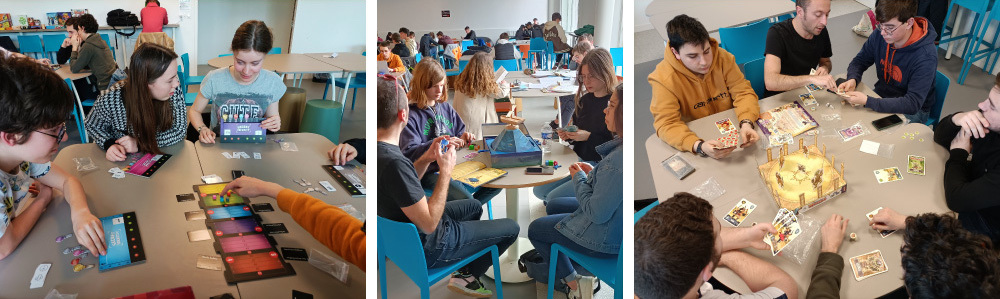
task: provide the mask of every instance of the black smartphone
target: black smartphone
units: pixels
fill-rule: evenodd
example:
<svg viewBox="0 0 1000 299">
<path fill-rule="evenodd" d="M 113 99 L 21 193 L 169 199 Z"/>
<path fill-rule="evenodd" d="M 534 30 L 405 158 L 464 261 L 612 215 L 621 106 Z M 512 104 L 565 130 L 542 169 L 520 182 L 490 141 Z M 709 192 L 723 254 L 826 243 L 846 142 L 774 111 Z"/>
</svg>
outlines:
<svg viewBox="0 0 1000 299">
<path fill-rule="evenodd" d="M 242 170 L 232 170 L 232 176 L 234 180 L 239 178 L 245 175 L 245 172 Z"/>
<path fill-rule="evenodd" d="M 553 174 L 554 170 L 552 168 L 534 167 L 527 167 L 525 171 L 525 174 L 530 175 L 538 175 L 549 174 Z"/>
<path fill-rule="evenodd" d="M 844 78 L 840 78 L 835 80 L 836 86 L 833 87 L 829 89 L 826 89 L 826 91 L 834 94 L 838 94 L 837 93 L 835 90 L 842 84 L 848 80 Z"/>
<path fill-rule="evenodd" d="M 872 125 L 879 131 L 901 124 L 903 121 L 898 115 L 895 114 L 885 117 L 872 121 Z"/>
</svg>

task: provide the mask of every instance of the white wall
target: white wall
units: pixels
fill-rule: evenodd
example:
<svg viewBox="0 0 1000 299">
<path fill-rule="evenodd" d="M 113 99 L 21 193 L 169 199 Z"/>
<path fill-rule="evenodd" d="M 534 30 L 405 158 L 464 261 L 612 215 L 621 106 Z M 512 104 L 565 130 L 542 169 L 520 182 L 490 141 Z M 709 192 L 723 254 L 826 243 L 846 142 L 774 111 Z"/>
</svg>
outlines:
<svg viewBox="0 0 1000 299">
<path fill-rule="evenodd" d="M 622 9 L 622 0 L 580 0 L 577 28 L 563 28 L 569 33 L 584 25 L 593 25 L 595 28 L 595 40 L 598 46 L 605 48 L 622 47 L 622 19 L 621 15 Z M 601 28 L 602 26 L 609 28 Z"/>
<path fill-rule="evenodd" d="M 646 7 L 654 0 L 635 0 L 634 5 L 634 32 L 639 32 L 654 29 L 645 13 Z"/>
<path fill-rule="evenodd" d="M 273 35 L 273 46 L 282 48 L 283 52 L 287 53 L 291 36 L 291 30 L 294 7 L 294 1 L 282 0 L 242 0 L 238 1 L 222 0 L 199 0 L 198 8 L 200 12 L 197 36 L 198 64 L 207 64 L 207 61 L 221 54 L 230 53 L 230 45 L 234 34 L 239 25 L 248 20 L 260 20 L 265 22 L 271 30 Z"/>
<path fill-rule="evenodd" d="M 291 53 L 342 52 L 349 52 L 360 53 L 365 51 L 365 0 L 298 0 L 295 12 L 295 24 L 291 40 Z"/>
<path fill-rule="evenodd" d="M 476 31 L 477 35 L 496 40 L 502 32 L 516 31 L 519 25 L 530 21 L 534 18 L 538 18 L 540 23 L 550 18 L 549 5 L 545 1 L 533 0 L 488 1 L 468 0 L 428 0 L 424 1 L 404 0 L 378 0 L 377 35 L 383 37 L 388 32 L 398 32 L 399 27 L 405 27 L 416 32 L 418 38 L 428 32 L 442 31 L 447 35 L 460 38 L 465 36 L 464 27 L 467 26 Z M 441 18 L 441 10 L 451 10 L 451 18 Z M 376 37 L 368 37 L 369 42 Z"/>
</svg>

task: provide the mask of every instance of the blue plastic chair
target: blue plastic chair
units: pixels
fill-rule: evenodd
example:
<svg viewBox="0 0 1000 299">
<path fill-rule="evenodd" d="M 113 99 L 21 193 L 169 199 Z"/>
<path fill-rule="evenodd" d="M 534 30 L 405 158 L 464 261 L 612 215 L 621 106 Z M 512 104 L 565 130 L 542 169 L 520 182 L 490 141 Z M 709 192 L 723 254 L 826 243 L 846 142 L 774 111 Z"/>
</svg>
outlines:
<svg viewBox="0 0 1000 299">
<path fill-rule="evenodd" d="M 44 51 L 51 60 L 53 64 L 56 64 L 56 54 L 61 48 L 62 42 L 65 40 L 66 36 L 65 34 L 50 34 L 48 35 L 42 35 L 43 47 Z"/>
<path fill-rule="evenodd" d="M 463 71 L 464 71 L 465 66 L 468 64 L 468 60 L 465 60 L 459 59 L 458 64 L 458 69 L 456 70 L 448 71 L 446 72 L 446 76 L 450 77 L 451 76 L 455 76 L 459 75 Z"/>
<path fill-rule="evenodd" d="M 546 58 L 545 52 L 547 47 L 547 42 L 541 37 L 530 38 L 529 45 L 529 58 L 532 62 L 527 66 L 532 66 L 537 57 L 541 57 L 540 58 L 542 65 L 545 65 L 547 56 Z"/>
<path fill-rule="evenodd" d="M 792 18 L 794 18 L 795 14 L 794 12 L 787 14 L 776 17 L 775 17 L 773 22 L 771 23 L 778 23 L 786 20 Z"/>
<path fill-rule="evenodd" d="M 111 47 L 110 38 L 111 37 L 107 34 L 100 34 L 101 37 L 106 43 L 109 48 Z"/>
<path fill-rule="evenodd" d="M 744 64 L 748 62 L 765 56 L 764 54 L 767 32 L 772 23 L 765 19 L 743 26 L 731 28 L 720 28 L 719 31 L 722 48 L 734 55 L 737 64 Z"/>
<path fill-rule="evenodd" d="M 623 76 L 623 48 L 619 47 L 620 48 L 610 48 L 610 53 L 612 57 L 616 76 Z"/>
<path fill-rule="evenodd" d="M 646 207 L 640 210 L 634 214 L 634 223 L 638 222 L 641 217 L 642 217 L 651 210 L 651 209 L 660 204 L 661 203 L 657 200 L 652 203 Z"/>
<path fill-rule="evenodd" d="M 414 57 L 415 57 L 415 62 L 418 63 L 422 60 L 422 54 L 418 52 Z"/>
<path fill-rule="evenodd" d="M 986 16 L 989 6 L 990 1 L 976 0 L 953 0 L 949 6 L 947 14 L 941 30 L 941 37 L 939 44 L 942 46 L 950 42 L 966 39 L 970 39 L 965 43 L 964 60 L 968 60 L 969 54 L 969 50 L 974 43 L 974 39 L 978 38 L 981 25 Z M 949 27 L 949 22 L 955 6 L 961 6 L 971 11 L 974 15 L 973 22 L 971 25 L 971 31 L 968 33 L 956 35 L 955 28 Z M 959 84 L 963 84 L 964 78 L 961 73 L 966 72 L 967 68 L 964 62 L 959 78 Z"/>
<path fill-rule="evenodd" d="M 950 79 L 940 71 L 937 70 L 935 80 L 935 88 L 936 102 L 931 111 L 928 119 L 924 124 L 933 128 L 939 121 L 945 99 L 950 86 Z"/>
<path fill-rule="evenodd" d="M 39 54 L 44 54 L 44 50 L 42 45 L 41 38 L 37 35 L 23 35 L 21 36 L 17 36 L 19 49 L 22 54 L 34 53 L 32 56 L 37 59 Z"/>
<path fill-rule="evenodd" d="M 759 99 L 760 99 L 766 91 L 766 88 L 764 80 L 764 64 L 765 58 L 760 58 L 746 63 L 743 68 L 743 72 L 747 80 L 749 80 L 753 88 Z"/>
<path fill-rule="evenodd" d="M 205 77 L 206 76 L 191 76 L 190 69 L 189 56 L 188 52 L 180 55 L 182 62 L 183 70 L 186 75 L 184 81 L 182 81 L 185 86 L 192 85 L 200 85 Z"/>
<path fill-rule="evenodd" d="M 278 47 L 275 47 L 271 49 L 267 54 L 282 54 L 282 48 Z"/>
<path fill-rule="evenodd" d="M 386 258 L 390 259 L 421 289 L 421 299 L 430 299 L 430 286 L 442 279 L 446 278 L 455 271 L 483 255 L 489 253 L 492 257 L 496 292 L 497 298 L 503 298 L 498 248 L 495 244 L 453 264 L 445 267 L 428 269 L 422 243 L 415 225 L 393 221 L 382 217 L 377 217 L 378 232 L 377 241 L 378 267 L 381 298 L 387 299 Z"/>
<path fill-rule="evenodd" d="M 188 85 L 184 84 L 181 84 L 182 92 L 184 93 L 186 106 L 192 106 L 197 98 L 197 92 L 193 93 L 188 93 Z M 187 72 L 186 72 L 178 65 L 178 75 L 181 82 L 187 81 L 189 77 Z"/>
<path fill-rule="evenodd" d="M 987 30 L 993 20 L 1000 21 L 1000 11 L 998 11 L 1000 4 L 994 2 L 990 12 L 981 19 L 978 13 L 972 26 L 979 26 L 972 28 L 971 34 L 972 34 L 970 41 L 963 58 L 963 64 L 958 77 L 958 83 L 963 85 L 968 73 L 974 63 L 985 58 L 986 60 L 982 66 L 984 71 L 989 67 L 991 73 L 996 63 L 996 59 L 990 64 L 990 60 L 994 54 L 1000 49 L 996 48 L 997 44 L 997 38 L 1000 34 L 994 33 L 992 42 L 986 41 L 986 36 Z M 987 49 L 979 50 L 981 45 L 985 45 Z M 983 1 L 984 5 L 987 2 Z"/>
<path fill-rule="evenodd" d="M 460 43 L 460 45 L 462 53 L 464 53 L 470 46 L 474 46 L 474 41 L 472 40 L 462 40 Z"/>
<path fill-rule="evenodd" d="M 233 56 L 233 54 L 232 53 L 228 53 L 226 54 L 222 54 L 218 55 L 218 57 L 222 57 Z"/>
<path fill-rule="evenodd" d="M 547 298 L 552 299 L 554 295 L 555 276 L 557 263 L 551 262 L 556 260 L 560 252 L 579 264 L 597 277 L 611 286 L 615 290 L 614 299 L 623 299 L 623 253 L 624 246 L 620 246 L 620 250 L 617 259 L 605 259 L 592 257 L 569 249 L 555 242 L 551 247 L 550 261 L 549 266 Z"/>
<path fill-rule="evenodd" d="M 505 70 L 510 71 L 520 71 L 520 62 L 516 59 L 511 59 L 507 60 L 494 60 L 493 67 L 494 65 L 494 71 L 498 70 L 502 66 Z"/>
<path fill-rule="evenodd" d="M 84 118 L 80 114 L 78 107 L 74 105 L 72 113 L 76 125 L 79 133 L 80 137 L 82 143 L 87 143 L 88 141 L 86 133 L 86 129 L 84 127 Z M 63 80 L 67 85 L 71 92 L 76 92 L 73 84 L 71 80 L 67 78 Z"/>
<path fill-rule="evenodd" d="M 355 105 L 356 101 L 356 97 L 358 88 L 366 88 L 366 72 L 361 72 L 354 75 L 349 84 L 345 78 L 338 78 L 328 79 L 327 84 L 324 89 L 323 99 L 326 99 L 328 90 L 330 86 L 330 82 L 332 81 L 334 86 L 347 90 L 354 89 L 353 93 L 351 110 L 354 110 Z"/>
</svg>

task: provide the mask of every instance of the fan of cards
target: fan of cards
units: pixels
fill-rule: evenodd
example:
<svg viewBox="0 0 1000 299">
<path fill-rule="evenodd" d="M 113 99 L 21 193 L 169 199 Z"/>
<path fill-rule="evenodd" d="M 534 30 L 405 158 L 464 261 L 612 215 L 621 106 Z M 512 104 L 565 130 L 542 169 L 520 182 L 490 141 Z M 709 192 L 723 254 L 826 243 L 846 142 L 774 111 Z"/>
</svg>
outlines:
<svg viewBox="0 0 1000 299">
<path fill-rule="evenodd" d="M 791 242 L 802 233 L 798 218 L 790 211 L 781 207 L 772 223 L 778 234 L 772 234 L 768 233 L 764 240 L 771 248 L 772 255 L 775 256 L 780 252 Z"/>
<path fill-rule="evenodd" d="M 113 178 L 118 179 L 124 178 L 125 176 L 125 171 L 120 168 L 114 167 L 109 169 L 109 173 L 111 173 Z"/>
</svg>

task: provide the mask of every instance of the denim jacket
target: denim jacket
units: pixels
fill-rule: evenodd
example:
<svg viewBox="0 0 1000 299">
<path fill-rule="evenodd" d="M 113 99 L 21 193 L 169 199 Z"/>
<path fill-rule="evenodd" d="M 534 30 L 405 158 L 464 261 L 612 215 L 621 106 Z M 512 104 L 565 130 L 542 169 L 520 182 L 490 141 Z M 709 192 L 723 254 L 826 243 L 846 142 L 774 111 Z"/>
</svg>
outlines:
<svg viewBox="0 0 1000 299">
<path fill-rule="evenodd" d="M 582 172 L 576 173 L 573 181 L 575 185 L 576 197 L 580 204 L 578 209 L 558 223 L 555 228 L 566 237 L 587 248 L 596 251 L 611 254 L 618 254 L 623 238 L 623 151 L 621 138 L 616 138 L 598 146 L 596 150 L 603 158 L 589 175 Z"/>
</svg>

